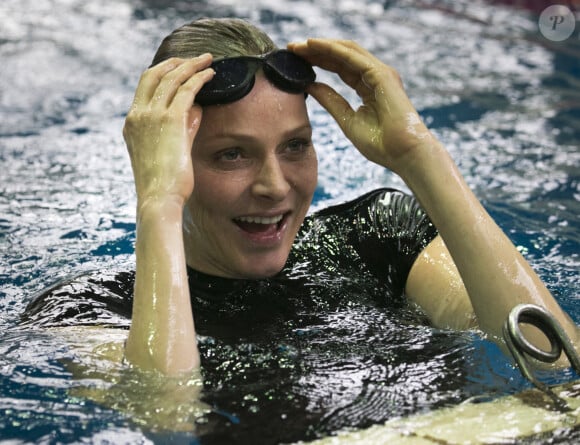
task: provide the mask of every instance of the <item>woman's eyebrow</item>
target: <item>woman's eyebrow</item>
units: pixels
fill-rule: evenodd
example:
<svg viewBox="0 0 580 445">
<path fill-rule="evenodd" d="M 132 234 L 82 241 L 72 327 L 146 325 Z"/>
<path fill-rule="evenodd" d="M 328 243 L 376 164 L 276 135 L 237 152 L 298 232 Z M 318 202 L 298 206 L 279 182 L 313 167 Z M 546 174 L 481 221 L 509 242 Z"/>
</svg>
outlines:
<svg viewBox="0 0 580 445">
<path fill-rule="evenodd" d="M 237 129 L 230 131 L 226 130 L 217 132 L 212 135 L 210 139 L 228 139 L 253 140 L 260 139 L 263 133 L 250 133 L 242 131 L 238 131 Z M 309 133 L 312 132 L 312 126 L 308 123 L 292 128 L 290 128 L 283 132 L 283 137 L 289 137 L 296 134 L 308 131 Z"/>
</svg>

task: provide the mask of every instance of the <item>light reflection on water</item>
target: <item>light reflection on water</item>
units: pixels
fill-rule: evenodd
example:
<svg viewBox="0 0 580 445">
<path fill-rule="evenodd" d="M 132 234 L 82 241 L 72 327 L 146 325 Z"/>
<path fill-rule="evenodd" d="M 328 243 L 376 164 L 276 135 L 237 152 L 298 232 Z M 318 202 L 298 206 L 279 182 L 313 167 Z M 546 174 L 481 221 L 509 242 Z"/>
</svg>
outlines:
<svg viewBox="0 0 580 445">
<path fill-rule="evenodd" d="M 33 293 L 60 279 L 82 271 L 130 264 L 134 229 L 134 196 L 130 167 L 120 132 L 139 74 L 147 65 L 162 35 L 196 15 L 236 15 L 258 21 L 280 44 L 312 35 L 355 39 L 400 71 L 412 100 L 437 135 L 444 142 L 478 196 L 542 276 L 576 322 L 580 322 L 578 299 L 580 184 L 580 87 L 580 40 L 574 37 L 558 45 L 543 40 L 530 13 L 484 2 L 422 2 L 420 7 L 409 1 L 377 2 L 331 1 L 162 1 L 2 0 L 0 14 L 4 19 L 0 34 L 1 75 L 0 94 L 0 249 L 0 329 L 10 328 Z M 21 337 L 5 336 L 1 343 L 2 410 L 11 421 L 39 430 L 99 413 L 103 423 L 88 425 L 83 437 L 111 434 L 118 439 L 133 434 L 124 419 L 90 404 L 66 404 L 67 375 L 57 361 L 68 353 L 36 334 Z M 347 199 L 378 186 L 405 187 L 400 180 L 377 166 L 371 166 L 357 153 L 320 108 L 311 102 L 321 172 L 317 207 Z M 473 380 L 488 380 L 492 368 L 502 381 L 511 379 L 511 370 L 477 341 L 468 348 L 482 348 L 491 365 L 473 369 Z M 355 369 L 347 364 L 336 384 L 354 388 L 378 368 Z M 314 373 L 304 387 L 317 388 Z M 42 353 L 27 357 L 31 344 Z M 319 79 L 333 81 L 333 77 L 320 72 Z M 349 408 L 338 403 L 336 410 Z M 338 87 L 354 101 L 352 94 Z"/>
</svg>

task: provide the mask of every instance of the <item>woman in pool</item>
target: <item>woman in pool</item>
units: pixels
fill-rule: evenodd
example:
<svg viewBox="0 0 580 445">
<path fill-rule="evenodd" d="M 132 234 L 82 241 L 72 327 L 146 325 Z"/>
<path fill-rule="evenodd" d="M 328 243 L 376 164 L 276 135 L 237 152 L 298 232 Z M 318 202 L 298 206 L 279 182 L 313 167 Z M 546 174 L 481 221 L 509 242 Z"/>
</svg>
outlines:
<svg viewBox="0 0 580 445">
<path fill-rule="evenodd" d="M 25 323 L 41 326 L 88 325 L 130 327 L 124 357 L 134 365 L 172 375 L 187 373 L 201 365 L 195 334 L 245 344 L 265 345 L 268 338 L 302 348 L 297 332 L 319 332 L 336 313 L 350 320 L 352 306 L 398 318 L 402 327 L 422 323 L 412 306 L 419 306 L 433 326 L 463 329 L 476 326 L 501 344 L 502 326 L 510 310 L 520 303 L 534 303 L 547 309 L 557 318 L 578 349 L 578 330 L 524 259 L 470 191 L 447 152 L 423 124 L 404 91 L 399 75 L 354 42 L 318 39 L 288 45 L 288 50 L 279 50 L 265 34 L 245 21 L 204 19 L 179 28 L 163 41 L 150 68 L 142 75 L 123 130 L 134 172 L 137 197 L 136 271 L 78 278 L 50 289 L 30 304 L 22 318 Z M 321 102 L 362 155 L 401 176 L 414 196 L 390 189 L 378 189 L 350 202 L 306 216 L 317 183 L 317 162 L 304 92 Z M 329 86 L 315 82 L 312 65 L 335 73 L 360 96 L 363 104 L 356 111 Z M 203 346 L 205 364 L 219 369 L 221 357 L 207 344 Z M 548 340 L 530 326 L 526 336 L 544 349 Z M 381 338 L 395 338 L 399 325 L 382 326 Z M 401 355 L 384 352 L 390 359 L 412 361 L 401 341 Z M 317 344 L 335 340 L 330 329 Z M 367 331 L 375 329 L 376 320 L 368 317 Z"/>
<path fill-rule="evenodd" d="M 124 355 L 134 365 L 172 375 L 186 373 L 200 366 L 192 306 L 193 294 L 228 284 L 227 292 L 255 293 L 259 283 L 298 283 L 297 288 L 315 289 L 318 274 L 369 283 L 389 300 L 401 295 L 421 307 L 433 325 L 460 328 L 476 326 L 500 342 L 502 325 L 511 309 L 521 303 L 535 303 L 553 313 L 577 346 L 578 330 L 524 259 L 476 199 L 443 146 L 424 125 L 407 96 L 396 71 L 353 42 L 323 39 L 288 44 L 288 51 L 278 50 L 267 36 L 241 20 L 208 20 L 198 20 L 175 31 L 163 41 L 151 67 L 142 75 L 123 131 L 134 171 L 137 199 L 136 269 L 132 321 Z M 304 92 L 313 97 L 334 117 L 347 137 L 366 158 L 400 175 L 416 198 L 391 190 L 376 191 L 353 202 L 305 219 L 317 182 L 317 164 Z M 315 82 L 310 64 L 339 75 L 360 97 L 363 105 L 355 110 L 329 86 Z M 540 333 L 528 333 L 539 346 L 546 342 Z M 311 290 L 299 304 L 318 298 Z M 345 230 L 333 233 L 336 217 Z M 370 292 L 362 285 L 360 295 Z"/>
</svg>

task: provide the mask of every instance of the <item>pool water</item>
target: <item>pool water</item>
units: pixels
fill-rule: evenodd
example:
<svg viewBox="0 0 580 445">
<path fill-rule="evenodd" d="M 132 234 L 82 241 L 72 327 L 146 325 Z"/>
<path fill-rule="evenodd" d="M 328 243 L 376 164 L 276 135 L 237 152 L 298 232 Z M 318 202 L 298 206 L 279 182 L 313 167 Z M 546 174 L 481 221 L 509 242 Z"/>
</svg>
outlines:
<svg viewBox="0 0 580 445">
<path fill-rule="evenodd" d="M 540 2 L 518 2 L 518 8 L 499 1 L 364 1 L 218 0 L 206 1 L 150 0 L 3 0 L 0 6 L 0 54 L 2 58 L 0 98 L 0 439 L 13 443 L 269 443 L 317 438 L 347 427 L 366 426 L 397 415 L 436 408 L 473 397 L 488 399 L 529 387 L 518 372 L 493 344 L 473 333 L 453 333 L 408 325 L 407 338 L 393 338 L 391 334 L 403 331 L 382 313 L 354 306 L 324 321 L 321 329 L 336 335 L 336 342 L 317 341 L 320 330 L 296 331 L 296 338 L 270 343 L 259 340 L 234 347 L 204 337 L 200 345 L 214 354 L 217 371 L 208 378 L 211 414 L 199 417 L 198 430 L 208 432 L 205 439 L 194 434 L 153 430 L 131 419 L 122 403 L 102 403 L 73 391 L 78 386 L 67 363 L 76 356 L 70 343 L 46 332 L 16 330 L 18 317 L 34 294 L 57 281 L 83 272 L 133 267 L 135 198 L 129 161 L 120 132 L 140 74 L 145 69 L 162 37 L 174 28 L 200 15 L 246 17 L 261 25 L 278 43 L 318 36 L 354 39 L 400 71 L 409 95 L 424 119 L 446 146 L 482 202 L 542 277 L 562 306 L 580 324 L 580 232 L 580 40 L 578 30 L 561 43 L 549 40 L 538 31 Z M 311 112 L 320 164 L 320 178 L 313 209 L 349 199 L 379 186 L 406 188 L 401 180 L 386 170 L 369 164 L 353 149 L 328 116 L 310 99 Z M 419 357 L 416 366 L 376 358 L 398 357 L 393 343 L 411 344 Z M 579 433 L 563 429 L 549 439 L 553 443 L 575 443 Z M 577 378 L 572 371 L 541 375 L 546 382 L 555 383 Z M 327 351 L 339 348 L 351 361 L 325 360 Z M 306 340 L 310 346 L 297 362 L 297 351 Z M 319 79 L 336 82 L 332 76 L 319 72 Z M 118 368 L 110 373 L 132 380 Z M 95 376 L 90 385 L 107 385 Z M 357 99 L 337 85 L 354 103 Z"/>
</svg>

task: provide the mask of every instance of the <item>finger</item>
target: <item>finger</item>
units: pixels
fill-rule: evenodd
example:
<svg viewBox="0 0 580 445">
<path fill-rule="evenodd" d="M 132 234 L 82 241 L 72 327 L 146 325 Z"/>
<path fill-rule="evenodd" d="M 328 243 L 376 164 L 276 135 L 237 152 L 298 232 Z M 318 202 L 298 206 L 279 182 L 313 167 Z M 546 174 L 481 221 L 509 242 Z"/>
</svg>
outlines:
<svg viewBox="0 0 580 445">
<path fill-rule="evenodd" d="M 186 61 L 184 59 L 174 58 L 170 58 L 148 69 L 141 75 L 136 91 L 134 101 L 135 106 L 149 103 L 154 95 L 156 90 L 158 87 L 160 82 L 166 74 L 172 71 Z"/>
<path fill-rule="evenodd" d="M 186 146 L 191 148 L 194 139 L 201 123 L 202 113 L 202 108 L 194 103 L 196 95 L 206 82 L 208 82 L 214 76 L 215 72 L 212 68 L 206 68 L 205 70 L 198 72 L 180 86 L 174 97 L 169 110 L 174 119 L 170 120 L 180 128 L 186 130 L 189 138 Z"/>
<path fill-rule="evenodd" d="M 355 42 L 343 40 L 317 39 L 310 39 L 305 42 L 289 44 L 289 49 L 308 60 L 312 64 L 331 72 L 335 73 L 348 85 L 355 90 L 362 99 L 372 98 L 374 89 L 380 86 L 381 74 L 389 70 L 387 66 Z"/>
<path fill-rule="evenodd" d="M 211 68 L 207 68 L 196 73 L 192 76 L 179 87 L 174 97 L 172 105 L 180 109 L 189 110 L 194 105 L 195 97 L 204 84 L 211 80 L 215 74 L 215 71 Z"/>
<path fill-rule="evenodd" d="M 197 91 L 206 82 L 203 79 L 207 77 L 207 73 L 201 77 L 196 74 L 207 69 L 211 63 L 212 58 L 210 54 L 201 55 L 203 56 L 188 60 L 163 76 L 151 100 L 153 106 L 169 107 L 178 91 L 180 91 L 186 82 L 190 87 L 201 79 L 203 80 Z"/>
<path fill-rule="evenodd" d="M 374 65 L 381 62 L 370 53 L 361 47 L 354 41 L 326 39 L 309 39 L 305 42 L 297 43 L 290 43 L 288 46 L 290 50 L 307 59 L 310 63 L 326 70 L 332 71 L 337 73 L 341 70 L 351 70 L 355 72 L 360 72 L 368 69 L 371 64 Z"/>
<path fill-rule="evenodd" d="M 305 42 L 289 44 L 289 48 L 316 65 L 335 73 L 349 86 L 354 89 L 365 104 L 375 103 L 381 109 L 387 106 L 390 102 L 404 100 L 406 96 L 401 78 L 396 70 L 390 66 L 385 64 L 355 42 L 344 40 L 316 39 L 310 39 Z"/>
<path fill-rule="evenodd" d="M 350 124 L 355 113 L 347 100 L 338 93 L 331 87 L 323 83 L 318 82 L 311 85 L 307 88 L 307 92 L 313 97 L 328 111 L 338 124 L 347 137 L 349 136 Z"/>
</svg>

